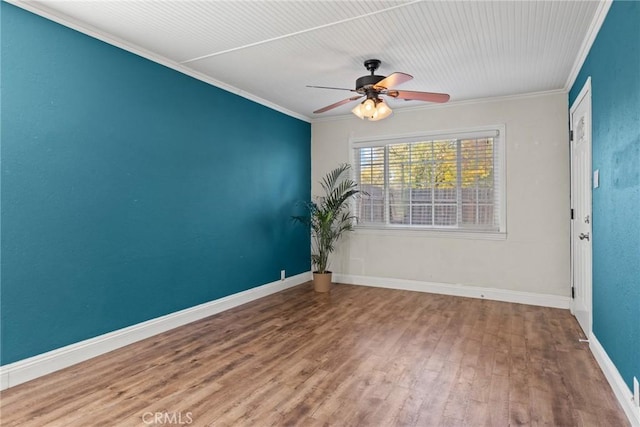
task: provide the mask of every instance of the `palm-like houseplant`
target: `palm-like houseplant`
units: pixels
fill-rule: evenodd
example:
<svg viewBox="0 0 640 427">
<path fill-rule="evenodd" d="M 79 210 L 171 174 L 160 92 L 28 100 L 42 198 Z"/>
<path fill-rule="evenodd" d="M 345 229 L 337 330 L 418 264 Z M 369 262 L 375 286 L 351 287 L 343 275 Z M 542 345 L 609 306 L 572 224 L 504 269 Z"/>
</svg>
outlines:
<svg viewBox="0 0 640 427">
<path fill-rule="evenodd" d="M 314 267 L 314 289 L 319 292 L 329 292 L 332 272 L 328 270 L 329 255 L 335 250 L 337 243 L 345 232 L 352 231 L 356 217 L 350 213 L 349 200 L 361 192 L 356 182 L 350 177 L 350 164 L 343 164 L 328 173 L 320 182 L 322 188 L 325 194 L 314 201 L 304 203 L 308 215 L 292 217 L 297 221 L 309 227 L 311 232 L 312 240 L 312 249 L 311 260 Z"/>
</svg>

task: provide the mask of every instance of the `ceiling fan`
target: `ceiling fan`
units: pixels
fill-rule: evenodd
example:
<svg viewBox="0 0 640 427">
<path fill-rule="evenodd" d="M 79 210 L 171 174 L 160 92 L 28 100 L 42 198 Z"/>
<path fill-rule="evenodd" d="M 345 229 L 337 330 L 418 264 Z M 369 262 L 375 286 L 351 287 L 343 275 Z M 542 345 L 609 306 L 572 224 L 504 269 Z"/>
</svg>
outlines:
<svg viewBox="0 0 640 427">
<path fill-rule="evenodd" d="M 414 78 L 410 74 L 395 72 L 386 77 L 374 74 L 381 64 L 381 60 L 369 59 L 364 62 L 365 67 L 371 74 L 360 77 L 356 81 L 355 89 L 351 89 L 321 86 L 306 86 L 313 88 L 343 90 L 357 93 L 358 95 L 350 97 L 314 111 L 314 114 L 322 113 L 356 100 L 366 98 L 363 102 L 357 105 L 352 111 L 358 118 L 374 121 L 384 119 L 393 112 L 380 96 L 385 96 L 399 99 L 423 101 L 441 103 L 447 102 L 450 98 L 449 94 L 426 92 L 397 90 L 393 88 Z"/>
</svg>

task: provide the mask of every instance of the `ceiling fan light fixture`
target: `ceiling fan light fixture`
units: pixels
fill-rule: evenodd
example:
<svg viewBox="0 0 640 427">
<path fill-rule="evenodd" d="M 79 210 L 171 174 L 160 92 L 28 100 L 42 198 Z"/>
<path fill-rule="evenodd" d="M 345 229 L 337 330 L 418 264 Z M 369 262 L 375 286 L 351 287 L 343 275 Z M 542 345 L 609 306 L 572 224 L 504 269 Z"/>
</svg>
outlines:
<svg viewBox="0 0 640 427">
<path fill-rule="evenodd" d="M 365 114 L 363 110 L 364 110 L 363 105 L 362 103 L 359 103 L 352 109 L 352 113 L 358 117 L 358 118 L 363 119 L 365 118 Z"/>
<path fill-rule="evenodd" d="M 384 119 L 388 117 L 388 116 L 392 114 L 392 109 L 382 100 L 381 100 L 377 103 L 376 108 L 376 110 L 374 114 L 370 119 L 371 121 L 375 121 Z"/>
<path fill-rule="evenodd" d="M 375 71 L 380 65 L 381 61 L 376 59 L 369 59 L 364 62 L 365 67 L 371 74 L 358 78 L 354 89 L 320 86 L 307 86 L 313 88 L 343 90 L 357 93 L 358 95 L 336 102 L 313 112 L 314 114 L 323 113 L 353 101 L 359 100 L 366 96 L 365 100 L 352 109 L 352 113 L 361 119 L 376 121 L 389 117 L 392 113 L 391 108 L 379 97 L 383 95 L 397 99 L 444 103 L 450 100 L 450 96 L 445 93 L 422 92 L 416 91 L 398 91 L 395 87 L 412 79 L 411 75 L 400 72 L 395 72 L 387 76 L 375 75 Z"/>
<path fill-rule="evenodd" d="M 352 109 L 352 113 L 361 119 L 366 119 L 372 121 L 376 121 L 381 120 L 388 117 L 392 112 L 392 110 L 383 100 L 379 99 L 369 98 L 356 106 L 356 107 Z"/>
<path fill-rule="evenodd" d="M 376 108 L 376 103 L 374 99 L 370 98 L 366 99 L 362 104 L 365 114 L 371 116 L 374 112 Z"/>
</svg>

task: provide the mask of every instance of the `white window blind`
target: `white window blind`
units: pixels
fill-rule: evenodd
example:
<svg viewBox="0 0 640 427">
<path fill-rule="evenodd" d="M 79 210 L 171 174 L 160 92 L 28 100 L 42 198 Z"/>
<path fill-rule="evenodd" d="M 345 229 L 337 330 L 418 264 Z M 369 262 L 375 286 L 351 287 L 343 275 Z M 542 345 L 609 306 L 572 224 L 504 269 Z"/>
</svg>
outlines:
<svg viewBox="0 0 640 427">
<path fill-rule="evenodd" d="M 360 226 L 406 227 L 495 232 L 504 231 L 502 153 L 502 136 L 499 129 L 454 134 L 360 142 L 354 144 L 354 154 L 356 178 L 362 190 L 368 193 L 356 201 L 357 213 Z"/>
</svg>

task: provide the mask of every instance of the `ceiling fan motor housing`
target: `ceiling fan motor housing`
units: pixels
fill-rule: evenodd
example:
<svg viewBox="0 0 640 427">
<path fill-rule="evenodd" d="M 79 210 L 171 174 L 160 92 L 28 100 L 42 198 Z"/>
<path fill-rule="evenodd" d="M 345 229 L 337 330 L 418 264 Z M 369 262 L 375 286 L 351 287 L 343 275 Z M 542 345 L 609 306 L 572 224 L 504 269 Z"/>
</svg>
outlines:
<svg viewBox="0 0 640 427">
<path fill-rule="evenodd" d="M 385 76 L 373 75 L 367 75 L 361 77 L 356 80 L 356 90 L 363 89 L 367 89 L 365 88 L 370 87 L 376 84 L 385 78 Z"/>
<path fill-rule="evenodd" d="M 366 96 L 366 100 L 361 102 L 352 112 L 361 119 L 367 117 L 371 120 L 379 120 L 389 116 L 391 114 L 391 110 L 381 97 L 383 95 L 394 99 L 415 100 L 443 103 L 448 101 L 450 97 L 449 94 L 412 91 L 399 91 L 392 88 L 398 85 L 404 83 L 414 78 L 407 73 L 395 72 L 388 76 L 375 75 L 375 71 L 379 68 L 381 61 L 377 59 L 369 59 L 364 62 L 365 67 L 371 74 L 357 78 L 355 89 L 349 89 L 319 86 L 308 86 L 316 88 L 343 90 L 359 93 L 357 95 L 337 102 L 315 111 L 314 114 L 322 113 L 341 106 L 347 103 L 358 100 L 359 101 Z M 377 112 L 373 115 L 369 116 L 372 106 Z M 362 111 L 364 107 L 368 111 Z"/>
<path fill-rule="evenodd" d="M 369 59 L 364 62 L 365 68 L 372 74 L 360 77 L 356 81 L 356 91 L 363 93 L 377 83 L 385 78 L 385 76 L 374 75 L 374 72 L 380 67 L 381 61 L 377 59 Z"/>
</svg>

